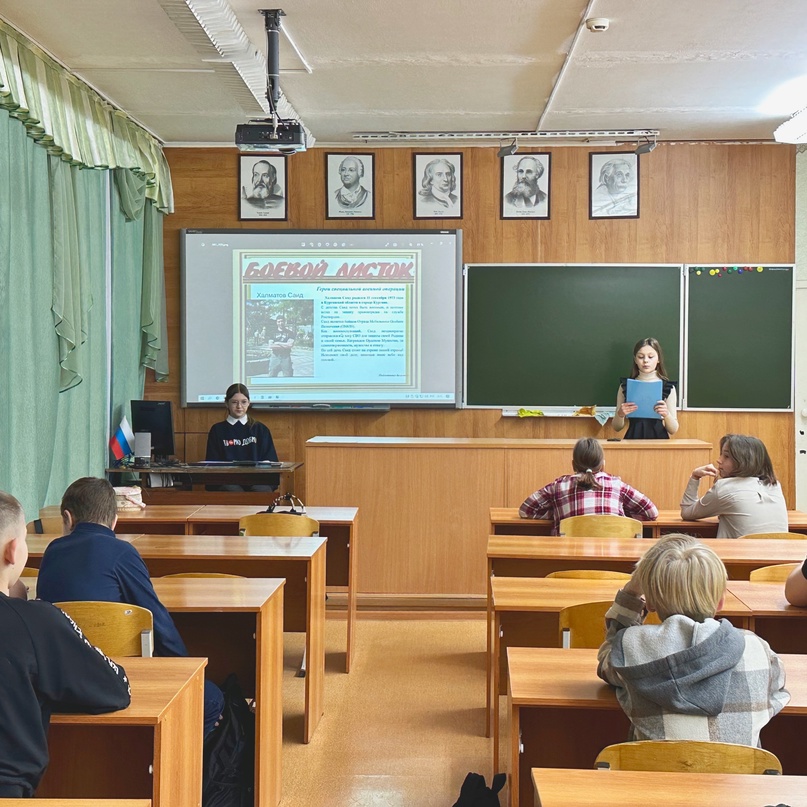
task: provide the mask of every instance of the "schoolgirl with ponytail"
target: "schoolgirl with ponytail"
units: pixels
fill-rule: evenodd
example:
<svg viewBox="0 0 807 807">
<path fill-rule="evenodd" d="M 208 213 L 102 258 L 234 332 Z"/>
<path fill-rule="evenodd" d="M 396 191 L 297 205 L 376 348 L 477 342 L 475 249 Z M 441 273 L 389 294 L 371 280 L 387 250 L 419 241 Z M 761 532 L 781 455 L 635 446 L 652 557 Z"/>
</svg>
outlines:
<svg viewBox="0 0 807 807">
<path fill-rule="evenodd" d="M 658 509 L 647 497 L 620 479 L 605 472 L 603 451 L 600 442 L 593 438 L 581 438 L 575 445 L 572 457 L 573 474 L 560 477 L 528 497 L 520 507 L 519 513 L 522 518 L 553 519 L 552 535 L 558 535 L 560 521 L 565 518 L 580 515 L 614 515 L 627 516 L 644 521 L 655 520 L 658 516 Z"/>
</svg>

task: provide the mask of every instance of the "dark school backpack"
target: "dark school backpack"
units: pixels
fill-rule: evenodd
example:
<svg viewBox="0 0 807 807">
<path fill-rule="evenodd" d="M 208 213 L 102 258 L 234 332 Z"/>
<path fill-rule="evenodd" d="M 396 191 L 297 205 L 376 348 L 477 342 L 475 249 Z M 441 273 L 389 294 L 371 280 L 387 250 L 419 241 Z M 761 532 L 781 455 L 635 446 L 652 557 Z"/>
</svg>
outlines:
<svg viewBox="0 0 807 807">
<path fill-rule="evenodd" d="M 255 717 L 246 702 L 236 675 L 231 673 L 223 684 L 224 706 L 220 724 L 205 738 L 203 754 L 203 784 L 202 807 L 251 807 L 254 803 L 255 731 Z"/>
<path fill-rule="evenodd" d="M 484 776 L 470 771 L 466 777 L 461 787 L 460 795 L 453 807 L 501 807 L 497 793 L 504 787 L 507 776 L 503 773 L 495 774 L 492 780 L 491 787 L 487 788 Z"/>
</svg>

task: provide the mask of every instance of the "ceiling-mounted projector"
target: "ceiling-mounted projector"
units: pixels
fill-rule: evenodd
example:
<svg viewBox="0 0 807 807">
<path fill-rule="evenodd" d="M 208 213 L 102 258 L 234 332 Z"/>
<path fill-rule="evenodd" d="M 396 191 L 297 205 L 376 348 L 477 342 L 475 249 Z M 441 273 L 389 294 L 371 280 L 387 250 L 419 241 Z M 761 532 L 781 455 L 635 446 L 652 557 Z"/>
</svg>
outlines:
<svg viewBox="0 0 807 807">
<path fill-rule="evenodd" d="M 305 131 L 301 123 L 294 121 L 279 121 L 275 122 L 271 119 L 265 119 L 237 125 L 235 136 L 235 142 L 240 151 L 258 151 L 269 152 L 274 151 L 284 154 L 300 153 L 306 151 L 306 142 Z"/>
</svg>

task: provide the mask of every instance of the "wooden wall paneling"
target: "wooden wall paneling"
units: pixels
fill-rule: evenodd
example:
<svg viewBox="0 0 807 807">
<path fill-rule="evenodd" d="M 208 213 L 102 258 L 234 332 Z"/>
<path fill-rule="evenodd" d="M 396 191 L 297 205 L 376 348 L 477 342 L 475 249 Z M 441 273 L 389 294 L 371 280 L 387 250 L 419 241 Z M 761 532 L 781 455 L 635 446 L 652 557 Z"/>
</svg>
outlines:
<svg viewBox="0 0 807 807">
<path fill-rule="evenodd" d="M 324 149 L 316 149 L 289 158 L 289 222 L 240 222 L 237 217 L 238 153 L 234 148 L 167 148 L 177 211 L 164 219 L 164 247 L 169 338 L 170 381 L 156 384 L 150 370 L 147 374 L 146 397 L 173 401 L 178 443 L 185 432 L 203 434 L 221 413 L 202 417 L 179 408 L 179 229 L 184 228 L 430 228 L 462 228 L 466 262 L 708 262 L 757 260 L 767 263 L 795 262 L 795 148 L 779 145 L 663 144 L 640 159 L 640 218 L 636 220 L 588 220 L 588 148 L 534 148 L 552 153 L 551 220 L 519 222 L 499 219 L 500 163 L 493 148 L 463 148 L 464 192 L 462 220 L 413 220 L 412 215 L 412 153 L 423 149 L 393 148 L 376 150 L 376 220 L 325 221 Z M 609 426 L 601 428 L 592 419 L 502 418 L 500 410 L 394 410 L 386 414 L 344 413 L 290 413 L 266 415 L 272 432 L 288 422 L 292 459 L 303 460 L 305 440 L 317 434 L 540 438 L 614 435 Z M 717 443 L 724 432 L 756 433 L 768 446 L 791 508 L 794 504 L 794 417 L 790 413 L 682 413 L 680 437 L 693 437 Z M 304 466 L 295 487 L 305 502 Z"/>
</svg>

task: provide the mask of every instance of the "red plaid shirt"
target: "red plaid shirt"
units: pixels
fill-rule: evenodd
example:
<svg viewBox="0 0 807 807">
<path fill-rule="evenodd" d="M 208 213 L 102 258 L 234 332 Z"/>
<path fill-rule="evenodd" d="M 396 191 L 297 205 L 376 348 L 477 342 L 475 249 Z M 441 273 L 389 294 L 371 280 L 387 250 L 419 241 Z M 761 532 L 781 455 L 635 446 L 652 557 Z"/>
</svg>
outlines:
<svg viewBox="0 0 807 807">
<path fill-rule="evenodd" d="M 619 477 L 612 476 L 604 472 L 598 472 L 595 477 L 601 489 L 587 490 L 578 487 L 578 475 L 563 476 L 529 496 L 519 508 L 520 517 L 538 519 L 554 519 L 552 535 L 558 535 L 560 521 L 565 518 L 580 515 L 616 515 L 632 517 L 642 521 L 655 520 L 658 516 L 658 509 L 647 497 L 622 481 Z"/>
</svg>

